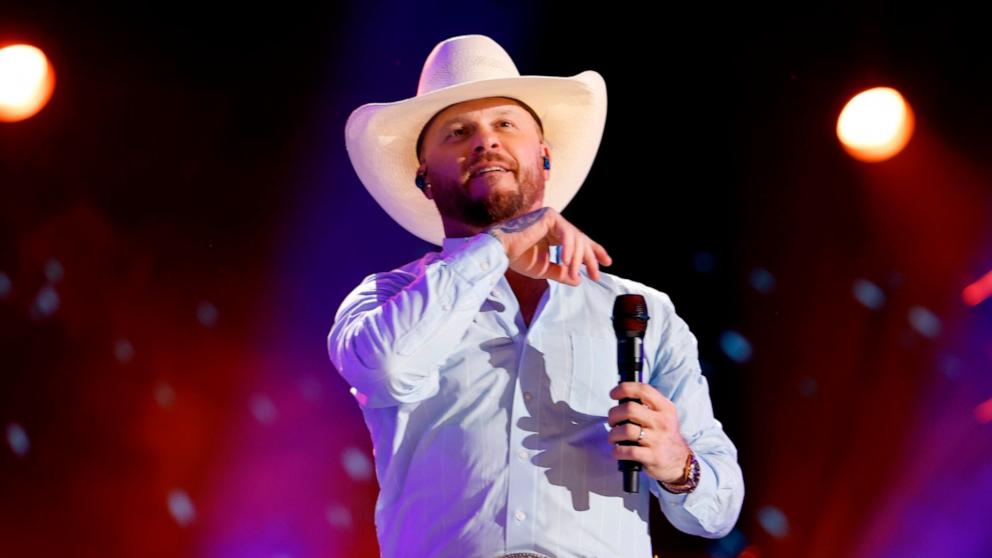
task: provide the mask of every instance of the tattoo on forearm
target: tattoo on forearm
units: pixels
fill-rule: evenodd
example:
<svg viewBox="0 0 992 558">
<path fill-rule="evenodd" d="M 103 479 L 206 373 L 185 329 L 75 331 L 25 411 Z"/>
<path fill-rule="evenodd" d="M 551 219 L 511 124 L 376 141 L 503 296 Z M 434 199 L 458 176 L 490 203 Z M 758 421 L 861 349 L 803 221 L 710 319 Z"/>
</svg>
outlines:
<svg viewBox="0 0 992 558">
<path fill-rule="evenodd" d="M 496 230 L 505 233 L 511 233 L 520 231 L 525 229 L 541 219 L 549 208 L 545 207 L 494 225 L 488 230 Z"/>
</svg>

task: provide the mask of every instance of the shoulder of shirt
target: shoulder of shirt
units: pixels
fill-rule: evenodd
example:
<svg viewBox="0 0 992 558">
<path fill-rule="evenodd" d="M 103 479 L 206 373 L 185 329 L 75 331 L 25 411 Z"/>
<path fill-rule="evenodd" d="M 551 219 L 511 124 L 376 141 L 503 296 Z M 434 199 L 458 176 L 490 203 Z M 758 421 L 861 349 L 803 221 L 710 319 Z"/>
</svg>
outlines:
<svg viewBox="0 0 992 558">
<path fill-rule="evenodd" d="M 425 254 L 419 258 L 401 266 L 388 271 L 376 272 L 367 275 L 362 281 L 362 283 L 392 279 L 400 281 L 411 282 L 418 276 L 423 273 L 424 268 L 442 257 L 440 252 L 434 251 Z"/>
<path fill-rule="evenodd" d="M 378 281 L 389 280 L 395 280 L 409 283 L 422 274 L 427 266 L 439 260 L 446 259 L 464 251 L 469 243 L 476 239 L 492 239 L 487 235 L 478 235 L 471 237 L 444 238 L 441 250 L 428 252 L 419 258 L 389 271 L 378 272 L 367 275 L 363 280 L 362 284 Z M 478 241 L 474 245 L 479 246 Z"/>
<path fill-rule="evenodd" d="M 655 288 L 640 282 L 622 277 L 600 270 L 600 279 L 596 281 L 592 280 L 583 267 L 583 285 L 586 285 L 586 289 L 595 294 L 601 294 L 611 305 L 616 296 L 624 294 L 639 294 L 645 297 L 650 309 L 652 307 L 656 310 L 661 310 L 666 313 L 674 311 L 674 304 L 668 294 Z"/>
</svg>

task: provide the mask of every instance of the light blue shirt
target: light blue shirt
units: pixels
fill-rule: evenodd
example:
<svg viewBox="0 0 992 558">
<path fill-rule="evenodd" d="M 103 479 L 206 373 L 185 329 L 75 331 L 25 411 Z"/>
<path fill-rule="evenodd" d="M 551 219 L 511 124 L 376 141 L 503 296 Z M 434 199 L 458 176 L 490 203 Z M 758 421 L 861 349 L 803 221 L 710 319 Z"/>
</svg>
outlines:
<svg viewBox="0 0 992 558">
<path fill-rule="evenodd" d="M 383 557 L 495 557 L 509 552 L 530 550 L 556 557 L 651 557 L 648 490 L 659 498 L 663 513 L 675 527 L 687 533 L 713 538 L 725 536 L 737 521 L 745 491 L 736 448 L 713 415 L 706 378 L 700 374 L 696 340 L 665 294 L 642 284 L 606 273 L 593 282 L 583 268 L 581 285 L 574 287 L 551 280 L 528 329 L 507 279 L 508 259 L 500 241 L 486 234 L 444 240 L 442 253 L 432 252 L 398 270 L 370 275 L 343 300 L 327 339 L 331 361 L 353 388 L 372 438 L 379 493 L 374 516 Z M 698 488 L 687 496 L 668 493 L 642 471 L 640 493 L 626 494 L 608 436 L 607 411 L 619 403 L 607 395 L 617 383 L 616 339 L 611 320 L 615 296 L 632 292 L 645 296 L 650 318 L 644 341 L 644 378 L 676 405 L 681 433 L 696 454 L 702 469 Z"/>
</svg>

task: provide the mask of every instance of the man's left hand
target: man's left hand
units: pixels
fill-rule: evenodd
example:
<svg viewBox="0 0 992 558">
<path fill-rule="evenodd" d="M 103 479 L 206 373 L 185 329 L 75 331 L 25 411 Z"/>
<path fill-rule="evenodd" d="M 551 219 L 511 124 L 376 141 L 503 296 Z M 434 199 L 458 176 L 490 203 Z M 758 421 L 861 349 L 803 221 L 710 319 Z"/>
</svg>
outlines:
<svg viewBox="0 0 992 558">
<path fill-rule="evenodd" d="M 680 433 L 675 405 L 652 386 L 641 382 L 622 382 L 610 392 L 610 397 L 618 401 L 625 398 L 639 399 L 642 403 L 628 401 L 609 409 L 608 422 L 612 428 L 607 439 L 614 444 L 613 454 L 616 459 L 638 461 L 650 477 L 663 482 L 677 482 L 682 479 L 689 454 L 689 447 Z M 637 441 L 639 445 L 629 446 L 616 444 L 621 441 Z M 617 425 L 626 419 L 631 423 Z M 637 439 L 643 425 L 641 440 Z"/>
</svg>

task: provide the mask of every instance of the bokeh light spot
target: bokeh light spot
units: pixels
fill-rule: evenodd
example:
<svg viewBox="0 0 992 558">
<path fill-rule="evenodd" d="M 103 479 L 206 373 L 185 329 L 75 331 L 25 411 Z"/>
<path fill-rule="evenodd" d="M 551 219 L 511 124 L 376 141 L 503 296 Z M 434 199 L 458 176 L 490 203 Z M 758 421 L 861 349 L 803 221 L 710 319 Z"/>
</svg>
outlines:
<svg viewBox="0 0 992 558">
<path fill-rule="evenodd" d="M 11 423 L 7 425 L 6 432 L 7 442 L 14 454 L 20 457 L 25 457 L 30 449 L 30 441 L 26 432 L 20 424 L 16 423 Z"/>
<path fill-rule="evenodd" d="M 33 319 L 37 320 L 48 317 L 56 313 L 60 305 L 60 299 L 58 294 L 52 286 L 46 285 L 41 288 L 37 294 L 31 309 L 31 315 Z"/>
<path fill-rule="evenodd" d="M 769 271 L 763 268 L 758 267 L 751 270 L 749 277 L 749 283 L 755 290 L 763 294 L 768 294 L 775 288 L 775 278 Z"/>
<path fill-rule="evenodd" d="M 12 291 L 12 282 L 8 275 L 0 270 L 0 299 L 4 299 L 8 297 Z"/>
<path fill-rule="evenodd" d="M 174 390 L 171 385 L 165 382 L 160 382 L 156 387 L 154 391 L 154 399 L 161 407 L 166 408 L 170 407 L 174 404 L 176 395 Z"/>
<path fill-rule="evenodd" d="M 941 320 L 931 311 L 921 306 L 915 306 L 910 309 L 908 319 L 913 329 L 925 337 L 932 339 L 936 338 L 940 332 L 942 327 Z"/>
<path fill-rule="evenodd" d="M 911 138 L 914 126 L 914 117 L 909 105 L 898 91 L 887 87 L 877 87 L 863 92 L 852 98 L 846 105 L 838 118 L 836 132 L 843 147 L 853 157 L 864 162 L 878 162 L 891 158 L 902 150 Z"/>
<path fill-rule="evenodd" d="M 962 292 L 962 298 L 965 303 L 970 306 L 976 306 L 985 300 L 992 296 L 992 271 L 990 271 L 981 278 L 964 288 Z"/>
<path fill-rule="evenodd" d="M 334 528 L 345 529 L 352 527 L 352 516 L 349 510 L 345 507 L 339 504 L 333 504 L 327 507 L 326 516 L 327 520 Z"/>
<path fill-rule="evenodd" d="M 114 354 L 116 359 L 121 363 L 128 363 L 133 360 L 135 353 L 134 347 L 128 339 L 122 338 L 116 341 L 114 345 Z"/>
<path fill-rule="evenodd" d="M 57 283 L 64 277 L 64 269 L 61 263 L 55 258 L 49 258 L 44 265 L 44 274 L 49 283 Z"/>
<path fill-rule="evenodd" d="M 191 524 L 196 518 L 195 508 L 191 499 L 185 491 L 177 488 L 170 491 L 167 502 L 168 510 L 176 522 L 181 526 L 185 527 Z"/>
<path fill-rule="evenodd" d="M 358 481 L 364 481 L 370 479 L 372 475 L 372 465 L 370 459 L 359 449 L 352 447 L 348 447 L 343 450 L 341 457 L 343 467 L 351 479 Z"/>
<path fill-rule="evenodd" d="M 863 279 L 856 279 L 852 287 L 853 297 L 865 307 L 871 310 L 877 310 L 883 306 L 886 300 L 886 296 L 880 287 L 873 282 Z"/>
<path fill-rule="evenodd" d="M 772 536 L 776 538 L 783 538 L 789 533 L 789 527 L 787 518 L 781 510 L 774 506 L 763 506 L 758 512 L 758 520 L 763 529 Z"/>
<path fill-rule="evenodd" d="M 977 406 L 975 410 L 975 417 L 980 423 L 985 424 L 992 422 L 992 397 Z"/>
<path fill-rule="evenodd" d="M 207 301 L 201 301 L 197 308 L 197 320 L 203 325 L 207 327 L 215 327 L 219 318 L 219 311 L 213 304 Z"/>
<path fill-rule="evenodd" d="M 732 330 L 728 330 L 721 334 L 719 343 L 722 350 L 731 360 L 740 363 L 744 363 L 750 360 L 753 351 L 751 344 L 744 336 L 737 332 Z"/>
<path fill-rule="evenodd" d="M 14 122 L 29 118 L 41 110 L 48 102 L 54 89 L 55 79 L 54 70 L 44 53 L 36 47 L 24 44 L 15 44 L 0 49 L 0 122 Z"/>
<path fill-rule="evenodd" d="M 263 425 L 267 425 L 273 423 L 277 416 L 277 411 L 275 405 L 268 396 L 259 394 L 252 397 L 251 402 L 251 411 L 256 420 Z"/>
</svg>

